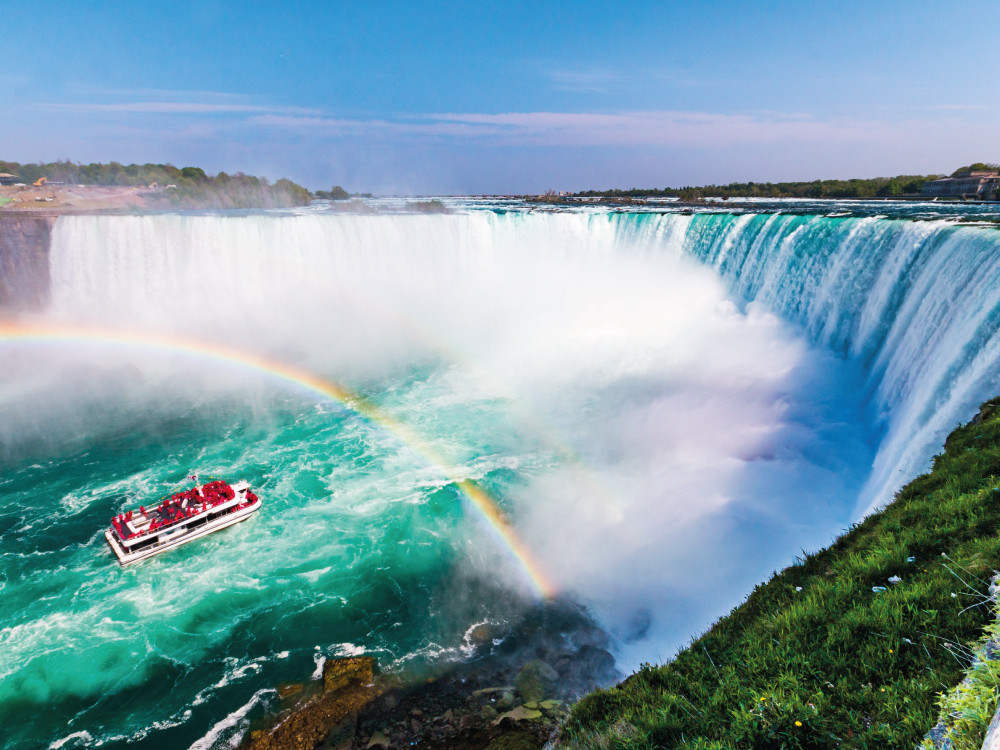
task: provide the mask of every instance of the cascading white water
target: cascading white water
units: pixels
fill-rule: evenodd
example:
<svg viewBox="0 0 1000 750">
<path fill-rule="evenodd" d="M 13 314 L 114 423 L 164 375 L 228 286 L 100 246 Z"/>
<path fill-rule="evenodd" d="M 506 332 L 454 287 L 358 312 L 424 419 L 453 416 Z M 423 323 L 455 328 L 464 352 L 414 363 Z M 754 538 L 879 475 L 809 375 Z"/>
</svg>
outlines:
<svg viewBox="0 0 1000 750">
<path fill-rule="evenodd" d="M 956 226 L 953 222 L 842 218 L 779 215 L 715 216 L 696 216 L 685 239 L 685 250 L 718 270 L 742 299 L 759 301 L 784 318 L 802 325 L 812 340 L 861 364 L 867 373 L 867 398 L 886 426 L 870 476 L 858 500 L 858 517 L 887 502 L 903 483 L 924 470 L 951 430 L 971 417 L 980 403 L 1000 393 L 1000 234 L 995 227 Z"/>
<path fill-rule="evenodd" d="M 945 223 L 790 215 L 531 213 L 475 211 L 449 215 L 64 216 L 55 223 L 51 253 L 52 300 L 42 319 L 134 334 L 163 334 L 265 356 L 350 385 L 408 427 L 457 469 L 498 496 L 536 565 L 559 590 L 584 602 L 616 637 L 620 668 L 663 659 L 801 549 L 819 547 L 925 467 L 949 430 L 1000 389 L 1000 232 Z M 24 729 L 7 747 L 71 740 L 85 746 L 130 741 L 189 746 L 196 738 L 244 731 L 248 712 L 278 682 L 311 672 L 317 655 L 370 652 L 392 668 L 464 655 L 463 635 L 475 622 L 504 622 L 524 584 L 516 565 L 441 473 L 394 436 L 253 371 L 227 369 L 224 358 L 60 341 L 5 344 L 0 351 L 0 587 L 7 612 L 0 624 L 0 716 L 44 704 L 50 723 Z M 269 503 L 252 525 L 141 570 L 112 571 L 98 533 L 106 518 L 183 477 L 191 466 L 204 466 L 257 481 Z M 144 697 L 135 717 L 115 711 L 123 691 Z M 168 696 L 145 689 L 164 679 L 176 686 Z M 219 586 L 219 570 L 233 572 L 230 585 Z"/>
<path fill-rule="evenodd" d="M 721 381 L 715 391 L 740 391 L 726 377 L 738 370 L 757 384 L 791 368 L 786 354 L 770 357 L 729 345 L 712 327 L 729 317 L 718 289 L 683 260 L 688 255 L 716 269 L 739 300 L 761 302 L 767 309 L 804 328 L 809 339 L 856 363 L 866 372 L 867 405 L 885 431 L 853 518 L 888 500 L 901 483 L 922 471 L 949 431 L 1000 386 L 1000 235 L 994 230 L 934 222 L 790 215 L 496 214 L 484 211 L 448 216 L 63 217 L 56 227 L 52 262 L 54 315 L 190 333 L 273 353 L 357 380 L 429 358 L 461 363 L 479 385 L 519 401 L 530 422 L 571 435 L 587 428 L 571 419 L 564 425 L 559 412 L 610 404 L 618 419 L 625 409 L 615 385 L 630 378 L 666 377 L 653 390 L 681 393 L 660 424 L 677 424 L 698 381 Z M 681 435 L 664 436 L 658 426 L 648 440 L 676 445 L 686 442 Z M 703 444 L 684 458 L 695 465 L 714 450 Z M 739 324 L 753 330 L 763 319 L 754 311 Z M 571 449 L 585 453 L 592 447 L 590 435 Z M 558 507 L 533 504 L 535 514 Z M 832 420 L 858 421 L 856 412 Z M 617 461 L 628 464 L 633 445 Z M 722 454 L 754 453 L 742 447 Z M 823 399 L 815 385 L 809 399 Z M 579 513 L 578 505 L 558 513 Z"/>
<path fill-rule="evenodd" d="M 740 313 L 715 274 L 691 260 L 692 217 L 496 214 L 484 211 L 446 216 L 195 216 L 65 217 L 55 226 L 51 315 L 62 319 L 179 333 L 267 354 L 378 392 L 419 370 L 448 395 L 447 404 L 395 404 L 393 408 L 422 430 L 430 421 L 426 407 L 501 402 L 516 432 L 489 438 L 515 465 L 530 466 L 505 492 L 522 535 L 539 563 L 560 589 L 579 595 L 621 639 L 624 663 L 665 657 L 688 636 L 737 601 L 754 582 L 802 548 L 820 546 L 847 524 L 870 454 L 855 370 L 797 340 L 790 329 L 759 306 Z M 462 461 L 469 447 L 438 434 L 438 447 Z"/>
</svg>

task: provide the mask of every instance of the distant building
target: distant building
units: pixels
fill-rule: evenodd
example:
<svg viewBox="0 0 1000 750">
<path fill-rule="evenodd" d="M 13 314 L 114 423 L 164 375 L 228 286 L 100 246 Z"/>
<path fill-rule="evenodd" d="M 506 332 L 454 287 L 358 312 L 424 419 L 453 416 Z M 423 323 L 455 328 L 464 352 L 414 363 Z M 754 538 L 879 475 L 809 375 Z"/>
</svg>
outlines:
<svg viewBox="0 0 1000 750">
<path fill-rule="evenodd" d="M 15 175 L 8 173 L 0 173 L 0 185 L 13 185 L 17 183 L 19 178 Z"/>
<path fill-rule="evenodd" d="M 924 183 L 921 192 L 921 196 L 974 198 L 991 199 L 1000 188 L 1000 171 L 967 171 L 957 173 L 954 177 L 944 178 Z"/>
</svg>

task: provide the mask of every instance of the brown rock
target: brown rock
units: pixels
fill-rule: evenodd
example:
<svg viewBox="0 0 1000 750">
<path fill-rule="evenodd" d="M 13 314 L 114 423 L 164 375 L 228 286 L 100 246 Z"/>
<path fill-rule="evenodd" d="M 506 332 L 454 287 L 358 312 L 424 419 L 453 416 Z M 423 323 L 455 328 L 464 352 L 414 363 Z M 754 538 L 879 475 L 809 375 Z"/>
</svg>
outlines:
<svg viewBox="0 0 1000 750">
<path fill-rule="evenodd" d="M 495 725 L 499 725 L 501 721 L 508 718 L 514 721 L 531 720 L 537 719 L 542 717 L 542 712 L 537 710 L 529 709 L 523 706 L 519 706 L 501 715 L 492 722 Z"/>
<path fill-rule="evenodd" d="M 374 685 L 374 660 L 369 657 L 328 660 L 324 666 L 324 692 L 299 706 L 294 711 L 282 716 L 279 723 L 270 731 L 250 740 L 249 750 L 312 750 L 325 741 L 328 748 L 352 743 L 357 722 L 357 712 L 365 705 L 379 696 L 382 688 Z"/>
<path fill-rule="evenodd" d="M 278 685 L 276 689 L 280 699 L 285 699 L 303 692 L 305 685 L 302 683 L 284 683 Z"/>
<path fill-rule="evenodd" d="M 324 692 L 332 692 L 347 686 L 352 682 L 356 682 L 362 685 L 371 685 L 374 681 L 374 668 L 375 660 L 371 657 L 348 657 L 346 658 L 329 659 L 324 663 L 323 672 Z"/>
<path fill-rule="evenodd" d="M 472 641 L 476 643 L 484 643 L 493 639 L 493 629 L 489 623 L 481 623 L 473 628 L 469 633 L 469 636 Z"/>
</svg>

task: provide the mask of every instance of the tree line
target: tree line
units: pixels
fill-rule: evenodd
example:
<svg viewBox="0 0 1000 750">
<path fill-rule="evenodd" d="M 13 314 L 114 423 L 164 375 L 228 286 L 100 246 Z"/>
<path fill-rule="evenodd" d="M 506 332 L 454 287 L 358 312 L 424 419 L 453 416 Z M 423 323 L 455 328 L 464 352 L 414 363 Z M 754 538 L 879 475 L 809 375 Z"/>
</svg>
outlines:
<svg viewBox="0 0 1000 750">
<path fill-rule="evenodd" d="M 307 189 L 287 179 L 282 178 L 272 183 L 265 177 L 258 177 L 238 172 L 231 175 L 223 171 L 213 176 L 198 167 L 178 167 L 168 164 L 135 164 L 123 165 L 117 162 L 80 164 L 66 160 L 44 164 L 40 163 L 24 164 L 0 160 L 0 171 L 16 174 L 22 182 L 31 183 L 43 177 L 52 182 L 92 186 L 146 186 L 155 185 L 164 190 L 146 196 L 148 202 L 172 207 L 211 208 L 261 208 L 284 207 L 309 204 L 311 196 Z"/>
<path fill-rule="evenodd" d="M 616 189 L 602 191 L 592 190 L 584 191 L 574 194 L 579 197 L 624 198 L 657 197 L 672 197 L 684 200 L 696 200 L 709 197 L 729 198 L 734 197 L 767 198 L 858 198 L 887 197 L 919 194 L 925 181 L 937 179 L 943 175 L 901 175 L 894 177 L 882 177 L 866 179 L 832 180 L 816 180 L 804 182 L 734 182 L 723 185 L 687 186 L 676 188 L 669 187 L 646 189 L 633 188 L 626 190 Z"/>
</svg>

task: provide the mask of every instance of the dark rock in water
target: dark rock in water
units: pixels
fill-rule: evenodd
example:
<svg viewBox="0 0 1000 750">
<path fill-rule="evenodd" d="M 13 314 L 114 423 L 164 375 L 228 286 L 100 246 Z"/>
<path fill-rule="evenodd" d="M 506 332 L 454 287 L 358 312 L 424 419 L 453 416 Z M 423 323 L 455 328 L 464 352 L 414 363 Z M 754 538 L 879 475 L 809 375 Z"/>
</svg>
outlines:
<svg viewBox="0 0 1000 750">
<path fill-rule="evenodd" d="M 280 699 L 284 700 L 302 693 L 305 687 L 304 683 L 284 683 L 278 685 L 276 689 Z"/>
<path fill-rule="evenodd" d="M 249 750 L 305 750 L 350 748 L 354 743 L 359 710 L 377 697 L 384 688 L 374 684 L 374 659 L 367 657 L 355 657 L 344 659 L 330 659 L 324 665 L 324 691 L 278 717 L 278 723 L 272 729 L 250 737 Z"/>
<path fill-rule="evenodd" d="M 470 661 L 435 672 L 430 681 L 427 673 L 410 675 L 407 683 L 397 675 L 376 676 L 373 659 L 332 659 L 325 663 L 322 700 L 360 690 L 366 699 L 325 726 L 327 730 L 346 718 L 354 734 L 350 739 L 352 750 L 383 747 L 399 750 L 416 746 L 447 750 L 517 750 L 542 748 L 566 710 L 566 704 L 597 685 L 606 685 L 621 678 L 607 649 L 608 638 L 579 607 L 571 602 L 550 602 L 527 611 L 517 624 L 482 641 Z M 263 744 L 263 739 L 277 738 L 280 731 L 300 717 L 293 713 L 275 730 L 250 745 L 254 750 L 313 749 L 315 744 Z M 333 733 L 314 740 L 325 749 L 340 748 Z M 321 711 L 307 702 L 301 713 Z M 514 693 L 530 706 L 518 705 Z M 357 721 L 350 719 L 357 710 Z"/>
<path fill-rule="evenodd" d="M 515 686 L 520 697 L 523 702 L 537 702 L 543 700 L 554 682 L 558 679 L 559 675 L 551 666 L 540 660 L 535 659 L 529 662 L 522 667 L 515 681 Z"/>
<path fill-rule="evenodd" d="M 489 623 L 483 623 L 478 625 L 477 625 L 469 631 L 469 637 L 471 641 L 477 644 L 483 644 L 492 640 L 496 635 L 493 629 Z"/>
<path fill-rule="evenodd" d="M 336 691 L 354 682 L 363 685 L 371 685 L 374 681 L 374 670 L 375 660 L 371 657 L 349 657 L 326 660 L 323 667 L 323 674 L 324 692 Z"/>
</svg>

